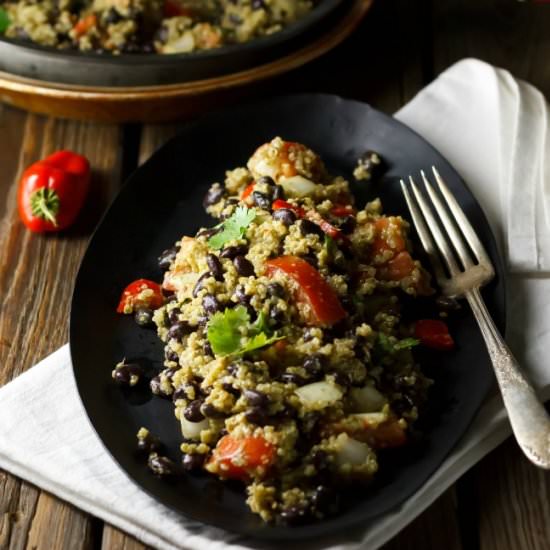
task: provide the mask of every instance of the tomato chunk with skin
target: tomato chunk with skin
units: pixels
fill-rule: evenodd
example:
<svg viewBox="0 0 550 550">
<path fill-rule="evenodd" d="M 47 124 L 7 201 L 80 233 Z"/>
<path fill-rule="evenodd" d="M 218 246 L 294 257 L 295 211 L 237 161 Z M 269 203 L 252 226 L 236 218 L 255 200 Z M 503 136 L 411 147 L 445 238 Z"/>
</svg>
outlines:
<svg viewBox="0 0 550 550">
<path fill-rule="evenodd" d="M 255 182 L 252 182 L 245 188 L 241 194 L 240 199 L 240 200 L 244 201 L 245 200 L 250 196 L 253 191 L 255 186 Z"/>
<path fill-rule="evenodd" d="M 371 247 L 371 254 L 374 257 L 387 251 L 391 251 L 397 254 L 405 250 L 406 244 L 403 235 L 402 223 L 400 219 L 395 217 L 382 217 L 376 221 L 374 225 L 375 233 L 375 237 Z"/>
<path fill-rule="evenodd" d="M 275 458 L 275 447 L 263 437 L 257 436 L 238 438 L 229 434 L 222 437 L 218 442 L 206 467 L 206 469 L 226 478 L 245 480 L 255 475 L 261 477 L 273 463 Z"/>
<path fill-rule="evenodd" d="M 133 313 L 136 309 L 143 308 L 156 309 L 162 306 L 164 302 L 161 286 L 157 283 L 146 279 L 139 279 L 127 285 L 122 294 L 117 309 L 117 313 Z"/>
<path fill-rule="evenodd" d="M 424 346 L 439 350 L 449 350 L 454 348 L 455 344 L 447 326 L 443 321 L 439 320 L 424 319 L 416 322 L 415 327 L 415 335 Z"/>
<path fill-rule="evenodd" d="M 382 280 L 399 281 L 410 275 L 416 266 L 415 265 L 414 261 L 408 252 L 404 251 L 398 254 L 394 258 L 378 268 L 377 273 L 378 278 Z"/>
<path fill-rule="evenodd" d="M 272 275 L 278 271 L 283 273 L 294 281 L 297 287 L 296 298 L 298 302 L 308 306 L 308 323 L 317 326 L 331 326 L 343 319 L 347 316 L 335 292 L 315 268 L 306 261 L 296 256 L 283 256 L 266 261 L 267 275 Z"/>
</svg>

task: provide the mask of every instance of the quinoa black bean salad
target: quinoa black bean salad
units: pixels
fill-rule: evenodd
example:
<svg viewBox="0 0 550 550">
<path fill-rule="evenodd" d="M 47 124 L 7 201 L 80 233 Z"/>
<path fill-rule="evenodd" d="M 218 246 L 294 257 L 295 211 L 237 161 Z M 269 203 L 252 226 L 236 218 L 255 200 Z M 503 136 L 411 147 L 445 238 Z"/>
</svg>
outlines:
<svg viewBox="0 0 550 550">
<path fill-rule="evenodd" d="M 10 38 L 30 41 L 43 45 L 65 50 L 72 49 L 102 53 L 185 53 L 216 48 L 227 44 L 242 43 L 258 37 L 275 33 L 307 14 L 314 7 L 316 0 L 0 0 L 0 34 Z"/>
<path fill-rule="evenodd" d="M 162 283 L 138 278 L 123 291 L 117 312 L 134 315 L 139 326 L 154 326 L 165 345 L 164 369 L 149 382 L 154 395 L 172 400 L 182 434 L 180 465 L 163 455 L 160 441 L 144 426 L 137 434 L 137 446 L 148 456 L 148 467 L 158 476 L 184 475 L 184 471 L 204 471 L 223 479 L 241 480 L 246 486 L 248 507 L 267 522 L 301 523 L 316 520 L 338 512 L 338 489 L 349 483 L 368 482 L 378 473 L 380 450 L 406 447 L 431 383 L 411 352 L 418 345 L 445 351 L 455 345 L 442 319 L 408 320 L 401 315 L 402 301 L 433 295 L 429 274 L 411 254 L 407 223 L 402 217 L 383 215 L 380 199 L 357 206 L 345 178 L 329 175 L 320 157 L 305 145 L 276 138 L 256 149 L 245 166 L 226 171 L 224 184 L 214 182 L 205 196 L 204 207 L 219 223 L 182 238 L 158 259 L 165 273 Z M 117 383 L 132 386 L 142 383 L 142 367 L 122 360 L 111 373 Z M 374 151 L 360 158 L 355 174 L 357 180 L 374 178 L 385 163 Z"/>
</svg>

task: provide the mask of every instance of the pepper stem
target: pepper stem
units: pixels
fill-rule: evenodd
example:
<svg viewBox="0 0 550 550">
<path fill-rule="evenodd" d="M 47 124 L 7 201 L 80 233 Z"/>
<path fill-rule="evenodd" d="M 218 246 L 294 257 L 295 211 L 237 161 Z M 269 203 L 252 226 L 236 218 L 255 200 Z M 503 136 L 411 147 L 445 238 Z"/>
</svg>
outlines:
<svg viewBox="0 0 550 550">
<path fill-rule="evenodd" d="M 60 205 L 60 200 L 58 195 L 54 190 L 47 188 L 41 188 L 32 193 L 30 199 L 30 203 L 32 214 L 37 217 L 48 221 L 57 227 L 57 221 L 56 217 L 59 211 Z"/>
</svg>

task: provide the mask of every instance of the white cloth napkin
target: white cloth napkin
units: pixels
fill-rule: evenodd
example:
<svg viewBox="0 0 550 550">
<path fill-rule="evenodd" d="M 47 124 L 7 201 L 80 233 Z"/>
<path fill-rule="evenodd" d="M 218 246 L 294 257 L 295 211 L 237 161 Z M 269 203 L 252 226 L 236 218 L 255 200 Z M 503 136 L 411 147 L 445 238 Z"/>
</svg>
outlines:
<svg viewBox="0 0 550 550">
<path fill-rule="evenodd" d="M 516 81 L 506 72 L 475 60 L 465 60 L 451 67 L 395 115 L 421 134 L 441 151 L 462 175 L 481 203 L 506 249 L 510 270 L 538 272 L 538 277 L 517 274 L 509 277 L 508 298 L 509 323 L 507 337 L 516 354 L 545 398 L 550 398 L 550 369 L 546 368 L 545 356 L 550 340 L 550 281 L 540 275 L 550 261 L 543 249 L 547 239 L 548 191 L 548 172 L 547 107 L 539 93 L 527 84 Z M 68 348 L 65 346 L 0 390 L 0 467 L 17 475 L 130 533 L 146 543 L 161 549 L 228 550 L 266 548 L 270 545 L 187 520 L 152 499 L 131 482 L 105 451 L 91 427 L 78 397 L 72 373 Z M 509 435 L 510 429 L 499 398 L 493 398 L 485 404 L 465 436 L 437 472 L 415 495 L 399 508 L 371 523 L 335 536 L 298 544 L 301 549 L 318 548 L 345 550 L 380 547 L 425 509 L 467 470 Z M 536 225 L 526 223 L 535 219 Z"/>
</svg>

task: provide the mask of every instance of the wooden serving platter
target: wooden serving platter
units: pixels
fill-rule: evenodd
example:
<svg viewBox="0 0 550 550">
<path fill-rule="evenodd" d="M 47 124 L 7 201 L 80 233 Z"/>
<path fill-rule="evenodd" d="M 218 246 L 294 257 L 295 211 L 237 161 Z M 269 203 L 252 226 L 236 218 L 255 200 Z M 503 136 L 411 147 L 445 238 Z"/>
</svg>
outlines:
<svg viewBox="0 0 550 550">
<path fill-rule="evenodd" d="M 205 111 L 213 106 L 218 107 L 240 97 L 246 96 L 248 85 L 268 79 L 301 66 L 327 52 L 339 44 L 355 30 L 372 5 L 373 0 L 355 0 L 348 13 L 338 20 L 333 27 L 311 43 L 284 57 L 257 67 L 228 75 L 176 84 L 155 86 L 111 88 L 103 87 L 90 87 L 44 82 L 0 72 L 0 101 L 31 111 L 57 117 L 118 123 L 125 122 L 160 122 L 185 118 Z"/>
</svg>

